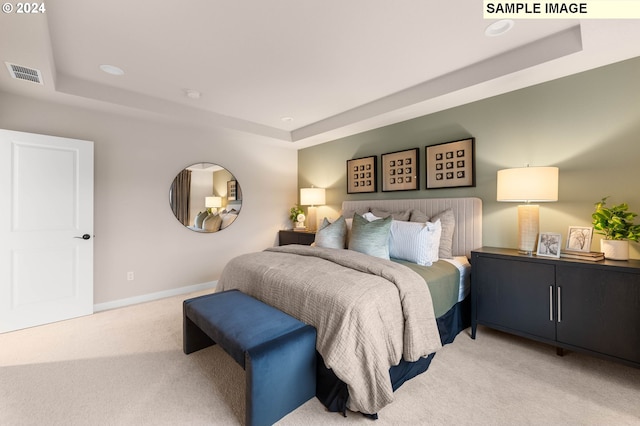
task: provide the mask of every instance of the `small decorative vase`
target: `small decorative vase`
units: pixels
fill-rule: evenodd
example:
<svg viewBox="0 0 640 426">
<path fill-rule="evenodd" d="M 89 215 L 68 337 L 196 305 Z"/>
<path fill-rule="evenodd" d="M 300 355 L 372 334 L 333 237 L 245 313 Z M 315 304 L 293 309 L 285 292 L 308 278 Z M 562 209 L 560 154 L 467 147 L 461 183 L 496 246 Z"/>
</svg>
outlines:
<svg viewBox="0 0 640 426">
<path fill-rule="evenodd" d="M 611 240 L 601 239 L 601 251 L 603 252 L 606 259 L 617 260 L 629 260 L 629 242 L 626 240 Z"/>
</svg>

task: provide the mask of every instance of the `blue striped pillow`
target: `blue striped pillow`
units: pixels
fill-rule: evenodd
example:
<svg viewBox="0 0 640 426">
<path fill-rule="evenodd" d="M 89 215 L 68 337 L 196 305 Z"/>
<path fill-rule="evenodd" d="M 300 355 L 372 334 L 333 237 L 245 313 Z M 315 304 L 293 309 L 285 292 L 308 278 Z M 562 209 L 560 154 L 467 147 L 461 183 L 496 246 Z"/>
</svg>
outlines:
<svg viewBox="0 0 640 426">
<path fill-rule="evenodd" d="M 442 228 L 441 221 L 420 223 L 399 221 L 394 220 L 390 229 L 389 253 L 391 258 L 408 261 L 425 266 L 430 266 L 439 259 L 438 253 L 439 251 Z"/>
</svg>

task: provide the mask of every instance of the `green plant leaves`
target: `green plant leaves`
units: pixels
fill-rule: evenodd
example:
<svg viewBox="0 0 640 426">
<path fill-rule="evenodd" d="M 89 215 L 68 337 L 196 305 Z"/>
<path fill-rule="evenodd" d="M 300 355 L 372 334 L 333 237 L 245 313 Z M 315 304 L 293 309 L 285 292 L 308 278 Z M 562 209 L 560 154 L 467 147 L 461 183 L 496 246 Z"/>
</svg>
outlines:
<svg viewBox="0 0 640 426">
<path fill-rule="evenodd" d="M 640 238 L 640 226 L 633 223 L 637 214 L 633 212 L 628 212 L 629 207 L 627 203 L 623 203 L 606 208 L 606 201 L 608 197 L 605 197 L 594 205 L 596 209 L 592 216 L 594 230 L 599 234 L 604 235 L 605 239 L 616 240 L 628 240 L 637 242 Z"/>
</svg>

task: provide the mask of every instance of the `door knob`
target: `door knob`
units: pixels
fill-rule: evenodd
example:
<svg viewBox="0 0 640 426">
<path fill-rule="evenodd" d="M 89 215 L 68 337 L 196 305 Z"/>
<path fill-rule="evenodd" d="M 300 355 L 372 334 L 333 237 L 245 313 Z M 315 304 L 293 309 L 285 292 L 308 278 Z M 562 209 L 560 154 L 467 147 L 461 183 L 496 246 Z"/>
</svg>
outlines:
<svg viewBox="0 0 640 426">
<path fill-rule="evenodd" d="M 92 237 L 88 234 L 85 234 L 81 236 L 75 236 L 74 238 L 82 239 L 87 240 L 88 240 Z"/>
</svg>

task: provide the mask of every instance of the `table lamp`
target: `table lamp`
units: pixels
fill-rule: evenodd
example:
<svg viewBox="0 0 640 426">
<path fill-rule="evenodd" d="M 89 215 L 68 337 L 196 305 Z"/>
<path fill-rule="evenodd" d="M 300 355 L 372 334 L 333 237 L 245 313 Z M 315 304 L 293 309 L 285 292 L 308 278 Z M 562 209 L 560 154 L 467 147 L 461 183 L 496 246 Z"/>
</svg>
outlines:
<svg viewBox="0 0 640 426">
<path fill-rule="evenodd" d="M 212 208 L 216 208 L 216 210 L 222 206 L 222 198 L 217 196 L 207 196 L 209 197 L 205 197 L 205 208 L 206 206 L 208 212 L 212 214 Z"/>
<path fill-rule="evenodd" d="M 521 202 L 526 203 L 518 206 L 518 249 L 521 253 L 532 255 L 535 249 L 539 231 L 539 205 L 530 203 L 558 201 L 558 167 L 523 167 L 519 168 L 504 169 L 497 172 L 497 201 L 504 202 Z"/>
<path fill-rule="evenodd" d="M 324 188 L 318 188 L 313 187 L 309 188 L 300 188 L 300 204 L 308 206 L 308 231 L 317 231 L 316 205 L 324 205 L 326 201 Z"/>
</svg>

